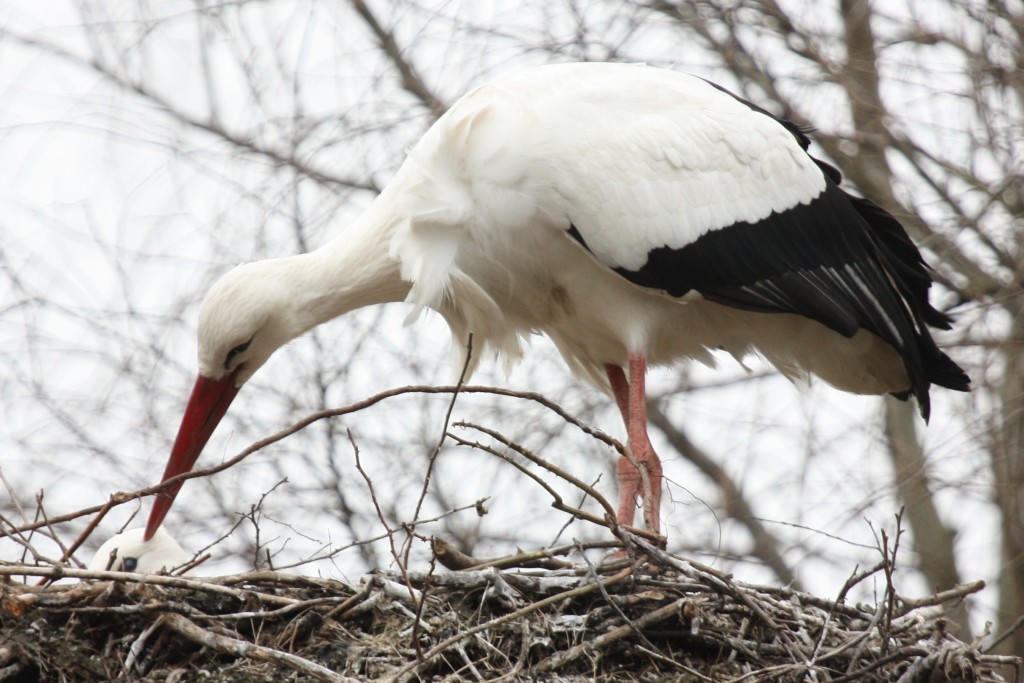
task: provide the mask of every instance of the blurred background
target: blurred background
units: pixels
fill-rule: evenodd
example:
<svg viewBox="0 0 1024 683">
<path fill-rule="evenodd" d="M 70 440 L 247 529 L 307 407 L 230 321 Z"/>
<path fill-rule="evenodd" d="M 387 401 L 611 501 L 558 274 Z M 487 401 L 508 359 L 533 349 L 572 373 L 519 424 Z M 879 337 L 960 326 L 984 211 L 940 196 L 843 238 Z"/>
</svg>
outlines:
<svg viewBox="0 0 1024 683">
<path fill-rule="evenodd" d="M 956 329 L 937 338 L 975 381 L 971 395 L 934 390 L 931 424 L 923 425 L 912 403 L 844 395 L 820 384 L 796 388 L 758 360 L 658 370 L 650 378 L 652 432 L 669 480 L 663 514 L 670 549 L 751 581 L 783 583 L 834 598 L 850 574 L 880 561 L 881 532 L 898 541 L 897 588 L 909 597 L 983 578 L 989 587 L 953 612 L 961 638 L 1013 631 L 1024 610 L 1024 66 L 1024 4 L 1019 0 L 799 1 L 363 0 L 3 1 L 0 6 L 0 529 L 0 560 L 50 561 L 86 527 L 88 517 L 29 532 L 19 528 L 158 482 L 194 377 L 196 313 L 203 294 L 219 275 L 238 262 L 310 250 L 343 233 L 394 173 L 409 147 L 465 91 L 495 75 L 522 66 L 573 60 L 644 62 L 700 75 L 814 131 L 814 153 L 842 169 L 847 187 L 896 213 L 935 270 L 934 303 L 956 317 Z M 187 482 L 165 525 L 191 553 L 212 545 L 205 574 L 268 567 L 354 580 L 371 569 L 396 566 L 395 547 L 411 566 L 427 566 L 431 533 L 478 557 L 609 537 L 607 530 L 555 512 L 546 490 L 501 459 L 443 438 L 451 395 L 411 393 L 305 428 L 224 472 Z M 396 304 L 350 314 L 287 346 L 245 387 L 199 462 L 210 466 L 317 410 L 342 407 L 397 386 L 452 383 L 448 328 L 433 314 L 405 327 L 406 305 Z M 494 429 L 615 498 L 615 452 L 534 401 L 475 393 L 457 397 L 450 416 Z M 550 343 L 537 337 L 527 360 L 506 376 L 499 364 L 485 361 L 472 382 L 540 392 L 580 419 L 622 440 L 625 432 L 611 399 L 573 379 Z M 76 557 L 84 562 L 103 540 L 124 526 L 143 525 L 149 501 L 114 508 Z M 580 491 L 539 471 L 572 504 L 599 511 Z M 885 588 L 882 580 L 860 585 L 852 599 L 877 600 Z M 1004 638 L 1000 651 L 1024 653 L 1024 632 Z M 478 431 L 451 428 L 465 438 L 504 448 Z"/>
</svg>

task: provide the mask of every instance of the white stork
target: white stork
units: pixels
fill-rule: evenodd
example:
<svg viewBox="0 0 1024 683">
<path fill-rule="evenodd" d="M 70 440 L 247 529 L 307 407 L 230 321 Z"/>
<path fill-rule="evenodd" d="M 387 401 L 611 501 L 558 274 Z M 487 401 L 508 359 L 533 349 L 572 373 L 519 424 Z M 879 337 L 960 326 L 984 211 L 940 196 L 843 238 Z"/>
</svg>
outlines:
<svg viewBox="0 0 1024 683">
<path fill-rule="evenodd" d="M 163 477 L 188 472 L 239 389 L 281 345 L 320 324 L 363 306 L 406 300 L 415 314 L 427 308 L 440 312 L 451 328 L 456 367 L 463 366 L 467 338 L 510 361 L 520 358 L 525 337 L 538 332 L 550 336 L 574 374 L 613 394 L 625 421 L 631 458 L 620 459 L 618 523 L 632 524 L 640 497 L 646 526 L 658 532 L 662 470 L 647 434 L 644 381 L 647 366 L 692 359 L 712 364 L 711 350 L 723 349 L 737 358 L 756 352 L 792 379 L 813 374 L 847 393 L 913 395 L 927 420 L 931 384 L 966 391 L 970 379 L 934 343 L 927 326 L 949 329 L 949 318 L 928 304 L 929 272 L 901 225 L 885 209 L 839 189 L 840 173 L 809 155 L 806 132 L 698 77 L 639 65 L 580 63 L 537 67 L 502 77 L 461 97 L 425 134 L 384 191 L 344 235 L 311 253 L 244 264 L 228 272 L 211 289 L 201 307 L 198 334 L 199 373 Z M 147 538 L 158 529 L 181 484 L 157 497 L 147 527 Z M 638 466 L 648 470 L 652 491 L 643 496 Z"/>
<path fill-rule="evenodd" d="M 144 573 L 156 573 L 162 571 L 168 571 L 186 564 L 191 558 L 181 547 L 175 539 L 163 529 L 157 529 L 151 538 L 144 539 L 144 530 L 140 528 L 127 530 L 112 537 L 102 544 L 88 565 L 89 570 L 105 570 Z"/>
</svg>

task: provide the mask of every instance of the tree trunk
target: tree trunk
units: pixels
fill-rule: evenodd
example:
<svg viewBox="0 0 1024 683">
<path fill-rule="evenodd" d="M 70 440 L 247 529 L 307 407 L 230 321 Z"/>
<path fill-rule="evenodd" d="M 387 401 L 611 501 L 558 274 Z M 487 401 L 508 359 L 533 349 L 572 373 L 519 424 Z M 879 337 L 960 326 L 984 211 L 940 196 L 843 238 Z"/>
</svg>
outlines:
<svg viewBox="0 0 1024 683">
<path fill-rule="evenodd" d="M 999 586 L 999 598 L 997 633 L 1002 633 L 1024 614 L 1024 344 L 1024 311 L 1018 306 L 1014 316 L 1009 338 L 1003 346 L 1004 373 L 996 388 L 1001 406 L 990 427 L 991 449 L 995 500 L 1001 512 L 1002 539 Z M 1024 653 L 1024 629 L 1019 629 L 1012 636 L 999 645 L 999 651 L 1008 654 Z"/>
<path fill-rule="evenodd" d="M 928 464 L 915 427 L 916 407 L 914 403 L 887 397 L 884 404 L 885 433 L 899 496 L 904 506 L 906 519 L 912 533 L 918 568 L 928 581 L 930 589 L 937 591 L 951 588 L 962 583 L 956 567 L 954 548 L 955 534 L 941 520 L 934 502 L 929 483 Z M 957 637 L 970 641 L 971 634 L 966 605 L 961 602 L 950 608 L 947 615 L 961 627 Z"/>
</svg>

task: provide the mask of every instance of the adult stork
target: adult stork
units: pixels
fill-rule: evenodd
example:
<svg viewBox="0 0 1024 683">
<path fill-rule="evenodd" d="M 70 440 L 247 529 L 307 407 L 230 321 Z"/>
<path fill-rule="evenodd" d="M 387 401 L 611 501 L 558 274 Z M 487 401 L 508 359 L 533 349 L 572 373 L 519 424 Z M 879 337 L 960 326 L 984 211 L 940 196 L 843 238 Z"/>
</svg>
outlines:
<svg viewBox="0 0 1024 683">
<path fill-rule="evenodd" d="M 198 344 L 199 372 L 163 477 L 188 472 L 238 391 L 281 345 L 322 323 L 363 306 L 405 300 L 415 314 L 427 308 L 440 312 L 451 328 L 457 367 L 464 363 L 466 338 L 508 360 L 520 358 L 524 339 L 535 332 L 550 336 L 574 374 L 613 394 L 626 424 L 629 453 L 619 461 L 619 523 L 632 524 L 640 498 L 646 527 L 658 532 L 662 470 L 647 434 L 644 381 L 647 366 L 691 359 L 712 363 L 711 350 L 722 349 L 739 358 L 757 352 L 791 379 L 815 375 L 847 393 L 913 395 L 927 420 L 931 384 L 966 391 L 970 379 L 935 344 L 927 326 L 949 329 L 949 319 L 927 301 L 931 279 L 919 252 L 898 222 L 878 205 L 840 190 L 840 172 L 809 155 L 806 132 L 698 77 L 639 65 L 585 63 L 544 66 L 516 72 L 477 88 L 456 102 L 424 135 L 383 192 L 344 235 L 311 253 L 244 264 L 228 272 L 212 287 L 200 309 Z M 147 538 L 158 529 L 181 484 L 157 496 L 147 527 Z M 649 472 L 650 495 L 644 495 L 639 467 Z"/>
</svg>

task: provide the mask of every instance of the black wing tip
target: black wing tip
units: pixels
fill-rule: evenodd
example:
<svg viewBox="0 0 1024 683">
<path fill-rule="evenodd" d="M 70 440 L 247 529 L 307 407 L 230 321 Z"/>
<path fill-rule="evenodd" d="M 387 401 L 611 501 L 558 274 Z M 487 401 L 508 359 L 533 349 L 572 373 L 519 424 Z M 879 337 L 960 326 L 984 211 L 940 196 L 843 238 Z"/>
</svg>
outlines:
<svg viewBox="0 0 1024 683">
<path fill-rule="evenodd" d="M 951 330 L 953 326 L 953 318 L 949 315 L 941 311 L 936 309 L 929 304 L 925 309 L 922 316 L 925 322 L 931 327 L 944 330 Z"/>
<path fill-rule="evenodd" d="M 929 368 L 929 379 L 932 384 L 956 391 L 967 392 L 971 390 L 971 379 L 963 369 L 945 354 L 941 354 L 941 362 L 936 364 Z"/>
<path fill-rule="evenodd" d="M 971 379 L 959 365 L 935 346 L 934 342 L 925 332 L 927 339 L 925 346 L 927 350 L 923 359 L 923 366 L 918 373 L 912 373 L 912 387 L 904 391 L 891 393 L 895 398 L 906 401 L 913 395 L 917 400 L 920 413 L 925 422 L 929 422 L 931 405 L 929 392 L 932 385 L 956 391 L 967 392 L 971 390 Z"/>
<path fill-rule="evenodd" d="M 928 329 L 952 330 L 953 318 L 932 306 L 929 300 L 929 291 L 933 282 L 929 269 L 918 248 L 910 238 L 902 224 L 890 213 L 870 200 L 847 194 L 854 207 L 868 225 L 884 262 L 916 324 L 913 334 L 912 351 L 901 350 L 913 386 L 906 391 L 892 394 L 905 401 L 913 394 L 917 399 L 922 417 L 928 422 L 930 414 L 929 390 L 932 385 L 963 392 L 970 391 L 971 379 L 961 367 L 938 348 Z"/>
</svg>

